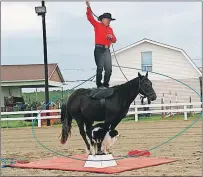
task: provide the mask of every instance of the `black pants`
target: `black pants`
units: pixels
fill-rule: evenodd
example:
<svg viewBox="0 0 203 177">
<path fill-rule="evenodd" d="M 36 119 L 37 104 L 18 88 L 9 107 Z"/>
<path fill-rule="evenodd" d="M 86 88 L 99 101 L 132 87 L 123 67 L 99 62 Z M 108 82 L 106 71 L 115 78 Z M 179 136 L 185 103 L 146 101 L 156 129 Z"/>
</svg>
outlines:
<svg viewBox="0 0 203 177">
<path fill-rule="evenodd" d="M 108 87 L 112 71 L 112 63 L 110 50 L 109 48 L 99 47 L 96 46 L 94 52 L 95 62 L 97 67 L 96 76 L 96 83 L 97 87 L 99 87 L 103 84 L 101 83 L 102 77 L 102 76 L 103 68 L 105 72 L 104 77 L 104 81 L 103 86 L 104 86 Z"/>
</svg>

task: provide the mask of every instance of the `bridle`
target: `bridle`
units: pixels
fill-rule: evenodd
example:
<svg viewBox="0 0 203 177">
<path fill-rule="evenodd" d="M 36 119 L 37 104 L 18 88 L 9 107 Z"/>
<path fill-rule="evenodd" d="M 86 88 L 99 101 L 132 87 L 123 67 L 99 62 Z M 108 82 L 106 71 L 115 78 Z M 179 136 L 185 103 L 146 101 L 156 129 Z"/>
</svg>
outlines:
<svg viewBox="0 0 203 177">
<path fill-rule="evenodd" d="M 138 94 L 142 97 L 143 97 L 139 92 L 140 90 L 145 94 L 143 95 L 149 98 L 150 94 L 151 95 L 156 93 L 154 91 L 150 93 L 146 93 L 142 87 L 141 85 L 142 83 L 146 78 L 145 76 L 142 80 L 139 78 L 139 83 Z"/>
</svg>

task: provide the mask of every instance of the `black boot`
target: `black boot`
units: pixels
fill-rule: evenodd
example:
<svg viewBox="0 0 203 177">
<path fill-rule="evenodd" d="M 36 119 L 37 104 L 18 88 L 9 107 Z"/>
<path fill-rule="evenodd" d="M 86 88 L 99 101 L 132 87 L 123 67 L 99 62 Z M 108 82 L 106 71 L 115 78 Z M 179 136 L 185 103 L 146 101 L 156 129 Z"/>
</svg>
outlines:
<svg viewBox="0 0 203 177">
<path fill-rule="evenodd" d="M 107 88 L 109 87 L 109 84 L 105 84 L 104 82 L 103 86 Z"/>
<path fill-rule="evenodd" d="M 96 78 L 96 82 L 97 88 L 101 88 L 103 85 L 101 82 L 102 78 L 102 74 L 98 74 L 97 72 Z"/>
<path fill-rule="evenodd" d="M 101 84 L 97 84 L 97 88 L 100 89 L 98 88 L 103 88 L 103 85 Z"/>
<path fill-rule="evenodd" d="M 109 83 L 111 75 L 111 72 L 107 73 L 109 72 L 105 72 L 104 79 L 104 81 L 103 86 L 107 88 L 109 87 Z"/>
</svg>

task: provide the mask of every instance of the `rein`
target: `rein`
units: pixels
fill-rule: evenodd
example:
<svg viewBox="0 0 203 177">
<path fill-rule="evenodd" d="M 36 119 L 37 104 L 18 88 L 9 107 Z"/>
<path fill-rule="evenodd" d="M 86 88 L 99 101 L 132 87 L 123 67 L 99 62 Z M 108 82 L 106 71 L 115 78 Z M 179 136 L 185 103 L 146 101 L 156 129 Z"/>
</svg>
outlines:
<svg viewBox="0 0 203 177">
<path fill-rule="evenodd" d="M 145 78 L 140 81 L 140 77 L 139 80 L 139 84 L 138 93 L 142 98 L 142 96 L 139 92 L 141 89 L 142 91 L 145 95 L 147 97 L 148 97 L 153 94 L 155 94 L 155 92 L 150 93 L 146 93 L 142 87 L 141 88 L 141 84 L 145 79 Z M 127 81 L 129 81 L 122 70 L 120 66 L 117 58 L 116 55 L 113 44 L 112 43 L 112 47 L 115 58 L 119 68 L 121 72 Z"/>
</svg>

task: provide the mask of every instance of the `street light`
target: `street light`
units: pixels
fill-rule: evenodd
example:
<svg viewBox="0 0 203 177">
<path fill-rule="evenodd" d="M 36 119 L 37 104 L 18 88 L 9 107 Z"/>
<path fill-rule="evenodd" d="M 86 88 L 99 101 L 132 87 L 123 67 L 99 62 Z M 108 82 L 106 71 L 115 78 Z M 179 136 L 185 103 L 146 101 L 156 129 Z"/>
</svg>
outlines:
<svg viewBox="0 0 203 177">
<path fill-rule="evenodd" d="M 38 15 L 42 15 L 46 13 L 46 7 L 44 6 L 38 6 L 40 7 L 35 7 L 35 11 Z"/>
<path fill-rule="evenodd" d="M 36 7 L 35 8 L 35 12 L 40 16 L 42 16 L 42 24 L 43 34 L 43 38 L 44 54 L 44 63 L 45 79 L 45 103 L 47 106 L 46 105 L 46 110 L 50 109 L 49 108 L 49 96 L 48 79 L 48 72 L 47 55 L 47 48 L 46 31 L 46 21 L 45 17 L 46 11 L 45 3 L 46 2 L 42 1 L 42 6 Z M 50 119 L 47 119 L 47 126 L 50 126 Z M 47 117 L 49 114 L 50 113 L 47 113 Z"/>
</svg>

